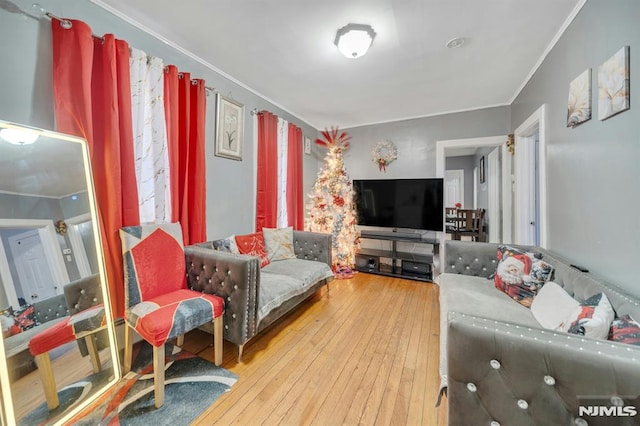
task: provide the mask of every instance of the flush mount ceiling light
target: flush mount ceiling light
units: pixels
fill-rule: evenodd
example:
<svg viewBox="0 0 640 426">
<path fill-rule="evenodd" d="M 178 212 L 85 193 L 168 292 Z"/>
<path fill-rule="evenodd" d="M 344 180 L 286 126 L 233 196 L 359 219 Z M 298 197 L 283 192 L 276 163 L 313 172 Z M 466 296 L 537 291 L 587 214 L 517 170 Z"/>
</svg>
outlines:
<svg viewBox="0 0 640 426">
<path fill-rule="evenodd" d="M 451 48 L 458 48 L 462 46 L 465 42 L 465 38 L 459 37 L 458 38 L 454 38 L 450 40 L 446 43 L 446 47 Z"/>
<path fill-rule="evenodd" d="M 7 128 L 0 130 L 0 138 L 1 138 L 10 143 L 17 145 L 26 145 L 33 144 L 38 138 L 39 134 L 35 131 L 27 129 Z"/>
<path fill-rule="evenodd" d="M 354 59 L 365 55 L 371 45 L 376 34 L 370 25 L 349 23 L 337 31 L 336 37 L 334 43 L 345 57 Z"/>
</svg>

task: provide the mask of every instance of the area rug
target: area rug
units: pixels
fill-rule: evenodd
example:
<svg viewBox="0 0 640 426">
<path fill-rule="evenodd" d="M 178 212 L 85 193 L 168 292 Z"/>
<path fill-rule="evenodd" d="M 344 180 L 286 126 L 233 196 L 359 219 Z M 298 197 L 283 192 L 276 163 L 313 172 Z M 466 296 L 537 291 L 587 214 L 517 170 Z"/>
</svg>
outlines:
<svg viewBox="0 0 640 426">
<path fill-rule="evenodd" d="M 82 416 L 71 421 L 76 425 L 188 425 L 195 419 L 221 395 L 230 389 L 237 380 L 236 375 L 174 345 L 166 344 L 165 389 L 165 402 L 161 408 L 155 409 L 154 402 L 152 347 L 144 341 L 134 345 L 134 359 L 131 371 L 125 375 L 118 385 L 102 398 L 100 403 Z"/>
</svg>

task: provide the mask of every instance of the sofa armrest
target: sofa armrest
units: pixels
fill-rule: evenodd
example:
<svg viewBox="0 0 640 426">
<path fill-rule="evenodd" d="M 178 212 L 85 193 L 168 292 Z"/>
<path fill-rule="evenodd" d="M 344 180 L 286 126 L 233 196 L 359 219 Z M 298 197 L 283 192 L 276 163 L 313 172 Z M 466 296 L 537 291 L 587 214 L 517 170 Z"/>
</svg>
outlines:
<svg viewBox="0 0 640 426">
<path fill-rule="evenodd" d="M 447 360 L 448 364 L 448 411 L 450 425 L 488 424 L 495 420 L 501 424 L 534 425 L 549 424 L 572 424 L 579 415 L 579 407 L 605 403 L 611 405 L 610 398 L 615 395 L 621 397 L 627 405 L 637 404 L 640 393 L 640 347 L 517 325 L 451 312 L 448 318 Z"/>
<path fill-rule="evenodd" d="M 34 310 L 34 314 L 38 322 L 42 324 L 55 319 L 68 316 L 70 313 L 63 294 L 62 294 L 37 302 L 33 303 Z"/>
<path fill-rule="evenodd" d="M 259 257 L 239 255 L 208 249 L 201 245 L 185 247 L 185 255 L 188 287 L 194 290 L 210 294 L 214 294 L 224 299 L 225 304 L 224 323 L 224 338 L 234 344 L 241 345 L 256 334 L 256 325 L 260 272 Z"/>
<path fill-rule="evenodd" d="M 330 234 L 293 230 L 294 250 L 297 258 L 302 259 L 318 261 L 323 262 L 331 266 L 332 262 L 332 236 Z"/>
</svg>

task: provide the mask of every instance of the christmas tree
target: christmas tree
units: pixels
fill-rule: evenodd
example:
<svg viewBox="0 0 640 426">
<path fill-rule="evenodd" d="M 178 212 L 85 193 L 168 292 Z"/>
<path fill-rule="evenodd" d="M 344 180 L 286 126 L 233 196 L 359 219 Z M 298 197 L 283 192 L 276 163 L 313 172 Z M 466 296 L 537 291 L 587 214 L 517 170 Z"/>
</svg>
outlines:
<svg viewBox="0 0 640 426">
<path fill-rule="evenodd" d="M 310 201 L 307 205 L 306 230 L 314 232 L 332 233 L 332 266 L 334 271 L 347 276 L 353 267 L 355 260 L 355 253 L 358 245 L 359 237 L 356 227 L 357 217 L 355 207 L 352 183 L 344 167 L 343 154 L 349 147 L 349 141 L 351 137 L 344 132 L 339 132 L 337 128 L 332 128 L 331 130 L 322 132 L 323 139 L 317 139 L 315 143 L 324 146 L 328 149 L 325 159 L 313 189 L 309 194 Z"/>
</svg>

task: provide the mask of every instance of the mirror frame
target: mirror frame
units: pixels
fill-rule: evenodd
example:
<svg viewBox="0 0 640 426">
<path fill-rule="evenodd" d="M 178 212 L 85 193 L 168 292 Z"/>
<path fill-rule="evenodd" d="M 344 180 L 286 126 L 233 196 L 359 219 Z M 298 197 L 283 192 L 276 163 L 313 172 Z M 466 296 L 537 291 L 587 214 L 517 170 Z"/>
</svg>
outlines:
<svg viewBox="0 0 640 426">
<path fill-rule="evenodd" d="M 79 144 L 81 148 L 89 203 L 89 213 L 92 220 L 97 261 L 106 318 L 110 352 L 114 377 L 99 390 L 58 418 L 53 420 L 54 425 L 63 424 L 78 414 L 118 383 L 121 378 L 120 358 L 117 344 L 115 327 L 106 276 L 101 236 L 98 223 L 99 219 L 95 197 L 92 171 L 87 140 L 82 138 L 25 125 L 0 120 L 0 129 L 25 129 L 36 132 L 39 136 L 61 140 Z M 4 341 L 0 336 L 0 391 L 2 398 L 3 424 L 15 424 L 16 420 L 5 348 Z M 0 143 L 8 143 L 1 140 Z"/>
</svg>

